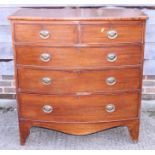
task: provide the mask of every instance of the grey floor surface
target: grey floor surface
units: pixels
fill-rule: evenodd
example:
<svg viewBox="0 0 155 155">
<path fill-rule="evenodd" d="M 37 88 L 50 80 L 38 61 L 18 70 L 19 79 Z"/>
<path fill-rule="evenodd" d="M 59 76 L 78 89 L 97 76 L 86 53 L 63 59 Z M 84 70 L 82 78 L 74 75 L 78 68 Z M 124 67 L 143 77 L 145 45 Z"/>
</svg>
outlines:
<svg viewBox="0 0 155 155">
<path fill-rule="evenodd" d="M 141 116 L 141 120 L 140 139 L 138 143 L 134 144 L 130 139 L 128 131 L 126 127 L 119 127 L 107 130 L 97 133 L 91 135 L 83 136 L 75 136 L 69 135 L 54 131 L 46 129 L 33 127 L 30 135 L 25 146 L 20 146 L 19 141 L 18 128 L 17 117 L 17 113 L 15 105 L 15 101 L 0 100 L 0 150 L 8 150 L 12 149 L 14 150 L 18 149 L 33 150 L 62 150 L 62 149 L 67 150 L 109 150 L 118 149 L 116 150 L 129 149 L 148 149 L 155 150 L 155 101 L 151 101 L 150 103 L 143 103 Z"/>
</svg>

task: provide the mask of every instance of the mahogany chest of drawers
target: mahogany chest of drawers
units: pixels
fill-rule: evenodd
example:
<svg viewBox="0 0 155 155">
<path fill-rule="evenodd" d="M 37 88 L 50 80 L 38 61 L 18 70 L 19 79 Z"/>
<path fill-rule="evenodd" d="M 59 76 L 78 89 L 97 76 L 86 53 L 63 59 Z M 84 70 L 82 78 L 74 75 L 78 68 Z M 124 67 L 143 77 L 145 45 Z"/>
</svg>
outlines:
<svg viewBox="0 0 155 155">
<path fill-rule="evenodd" d="M 69 8 L 65 9 L 21 9 L 8 18 L 11 20 L 14 52 L 15 64 L 15 74 L 16 80 L 20 137 L 21 144 L 24 144 L 32 126 L 37 126 L 52 129 L 70 134 L 79 135 L 84 135 L 94 133 L 109 128 L 119 126 L 127 126 L 133 141 L 138 141 L 139 130 L 140 108 L 142 84 L 143 62 L 145 27 L 147 16 L 140 11 L 135 9 L 118 9 L 102 8 L 98 9 L 94 8 L 89 9 L 85 8 Z"/>
</svg>

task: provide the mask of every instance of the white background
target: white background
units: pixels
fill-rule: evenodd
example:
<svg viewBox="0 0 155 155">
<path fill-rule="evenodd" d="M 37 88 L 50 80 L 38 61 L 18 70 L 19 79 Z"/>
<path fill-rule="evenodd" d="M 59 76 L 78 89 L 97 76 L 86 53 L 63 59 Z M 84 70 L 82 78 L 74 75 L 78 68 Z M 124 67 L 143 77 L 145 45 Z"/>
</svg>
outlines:
<svg viewBox="0 0 155 155">
<path fill-rule="evenodd" d="M 6 5 L 9 4 L 49 4 L 53 5 L 72 4 L 76 5 L 75 4 L 79 5 L 86 4 L 97 4 L 95 5 L 103 4 L 101 5 L 106 4 L 111 4 L 120 5 L 121 4 L 126 5 L 154 5 L 155 7 L 155 0 L 0 0 L 0 4 Z"/>
</svg>

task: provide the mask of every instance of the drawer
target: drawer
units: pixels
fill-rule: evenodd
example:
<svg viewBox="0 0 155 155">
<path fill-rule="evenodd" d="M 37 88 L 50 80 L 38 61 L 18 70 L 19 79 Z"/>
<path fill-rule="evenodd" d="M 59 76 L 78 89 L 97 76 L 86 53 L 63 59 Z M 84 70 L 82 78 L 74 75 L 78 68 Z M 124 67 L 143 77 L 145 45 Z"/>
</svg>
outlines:
<svg viewBox="0 0 155 155">
<path fill-rule="evenodd" d="M 97 25 L 98 24 L 86 25 L 82 25 L 81 28 L 82 33 L 81 38 L 81 42 L 84 43 L 93 44 L 110 43 L 122 43 L 139 42 L 143 42 L 143 29 L 142 22 L 136 22 L 136 24 L 133 23 L 135 22 L 129 22 L 129 24 L 125 25 L 118 25 L 118 24 L 114 22 L 110 24 L 109 24 Z"/>
<path fill-rule="evenodd" d="M 47 25 L 41 24 L 16 24 L 15 27 L 15 32 L 14 36 L 15 38 L 15 42 L 20 42 L 41 43 L 59 44 L 64 44 L 69 43 L 67 44 L 72 44 L 76 42 L 77 42 L 77 29 L 75 25 L 59 25 L 45 24 Z"/>
<path fill-rule="evenodd" d="M 22 46 L 16 46 L 16 56 L 17 64 L 28 65 L 44 66 L 59 67 L 86 67 L 111 66 L 128 65 L 141 64 L 142 62 L 142 51 L 141 46 L 123 46 L 109 47 L 107 46 L 99 48 L 56 48 L 38 47 L 26 46 L 28 47 Z"/>
<path fill-rule="evenodd" d="M 100 70 L 63 70 L 62 71 L 56 70 L 55 71 L 49 70 L 33 69 L 25 68 L 18 68 L 18 81 L 19 91 L 24 92 L 42 93 L 55 94 L 71 93 L 84 92 L 105 92 L 121 90 L 121 91 L 128 90 L 136 89 L 140 89 L 141 76 L 141 72 L 140 68 L 122 68 L 118 69 Z"/>
<path fill-rule="evenodd" d="M 110 121 L 115 120 L 128 119 L 137 117 L 138 114 L 139 96 L 137 93 L 130 93 L 128 94 L 106 95 L 79 96 L 68 96 L 58 95 L 60 96 L 52 95 L 40 95 L 20 94 L 19 97 L 20 105 L 19 110 L 21 119 L 22 118 L 36 120 L 46 121 L 57 122 L 91 122 Z"/>
</svg>

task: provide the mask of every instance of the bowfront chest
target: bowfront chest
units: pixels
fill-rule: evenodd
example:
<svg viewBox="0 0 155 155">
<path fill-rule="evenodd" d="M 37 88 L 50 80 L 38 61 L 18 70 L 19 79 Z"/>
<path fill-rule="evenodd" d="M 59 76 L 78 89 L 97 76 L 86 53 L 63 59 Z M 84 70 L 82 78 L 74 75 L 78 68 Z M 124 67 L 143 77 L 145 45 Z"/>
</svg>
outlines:
<svg viewBox="0 0 155 155">
<path fill-rule="evenodd" d="M 144 47 L 146 15 L 140 11 L 135 9 L 117 9 L 103 8 L 99 9 L 93 8 L 89 9 L 85 8 L 69 8 L 65 9 L 21 9 L 8 18 L 11 20 L 14 52 L 15 64 L 16 89 L 17 93 L 20 140 L 21 144 L 24 144 L 32 126 L 37 126 L 52 129 L 70 134 L 79 135 L 84 135 L 94 133 L 109 128 L 119 126 L 127 126 L 133 141 L 137 141 L 139 133 L 139 123 L 142 83 L 143 63 Z"/>
</svg>

